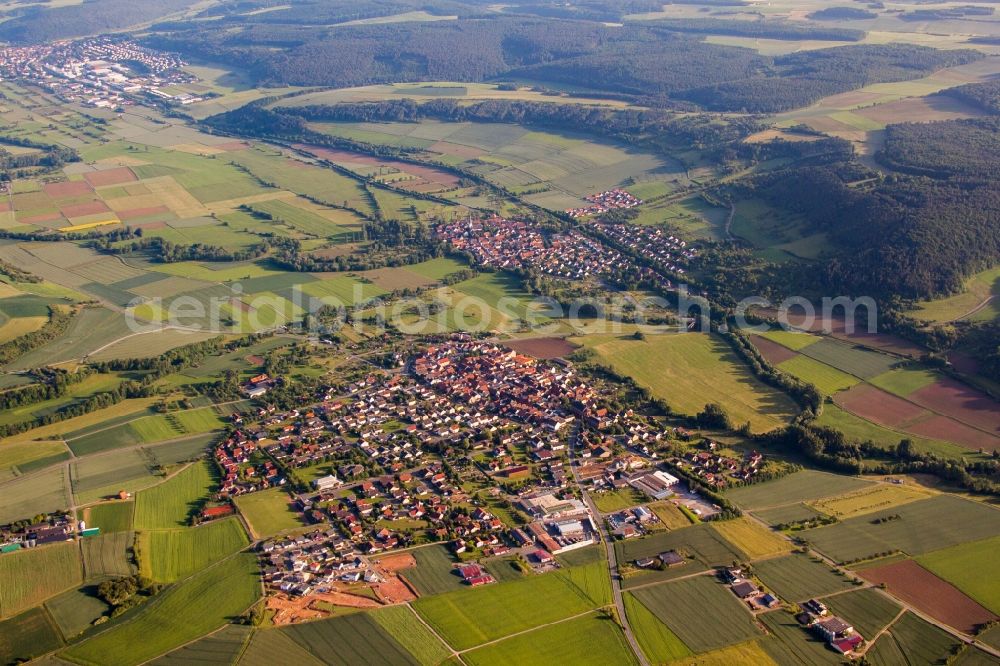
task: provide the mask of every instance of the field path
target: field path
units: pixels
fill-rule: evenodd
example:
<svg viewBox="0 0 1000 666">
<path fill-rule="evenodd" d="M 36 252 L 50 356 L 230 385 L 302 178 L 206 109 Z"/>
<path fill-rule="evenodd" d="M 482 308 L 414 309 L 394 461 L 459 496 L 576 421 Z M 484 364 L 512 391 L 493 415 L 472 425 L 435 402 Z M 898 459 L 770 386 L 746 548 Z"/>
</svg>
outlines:
<svg viewBox="0 0 1000 666">
<path fill-rule="evenodd" d="M 459 656 L 460 653 L 453 648 L 438 632 L 417 613 L 410 602 L 404 604 L 417 619 L 423 625 L 450 651 L 452 657 L 459 657 L 459 661 L 462 661 Z"/>
<path fill-rule="evenodd" d="M 501 642 L 519 636 L 537 631 L 544 628 L 560 624 L 578 619 L 582 617 L 596 613 L 597 609 L 592 609 L 564 618 L 536 626 L 483 643 L 467 649 L 453 653 L 459 655 Z M 648 666 L 648 662 L 642 656 L 642 662 Z"/>
<path fill-rule="evenodd" d="M 948 323 L 967 319 L 973 316 L 990 305 L 997 296 L 995 295 L 991 295 L 967 312 L 949 321 Z"/>
</svg>

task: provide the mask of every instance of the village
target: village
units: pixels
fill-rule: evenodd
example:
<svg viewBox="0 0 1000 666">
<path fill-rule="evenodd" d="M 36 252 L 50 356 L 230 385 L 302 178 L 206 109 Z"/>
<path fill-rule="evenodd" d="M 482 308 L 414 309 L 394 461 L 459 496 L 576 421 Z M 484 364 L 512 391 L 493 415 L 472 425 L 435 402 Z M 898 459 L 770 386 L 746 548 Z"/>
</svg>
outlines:
<svg viewBox="0 0 1000 666">
<path fill-rule="evenodd" d="M 182 69 L 185 63 L 179 56 L 142 47 L 132 41 L 107 37 L 96 37 L 77 41 L 19 47 L 0 48 L 0 79 L 26 80 L 57 96 L 62 101 L 79 103 L 89 107 L 117 109 L 135 101 L 158 101 L 185 105 L 200 101 L 203 97 L 169 88 L 176 85 L 194 83 L 198 78 Z"/>
<path fill-rule="evenodd" d="M 623 189 L 617 188 L 584 197 L 592 205 L 565 210 L 567 214 L 574 218 L 578 218 L 597 215 L 613 210 L 630 209 L 640 205 L 644 202 Z"/>
</svg>

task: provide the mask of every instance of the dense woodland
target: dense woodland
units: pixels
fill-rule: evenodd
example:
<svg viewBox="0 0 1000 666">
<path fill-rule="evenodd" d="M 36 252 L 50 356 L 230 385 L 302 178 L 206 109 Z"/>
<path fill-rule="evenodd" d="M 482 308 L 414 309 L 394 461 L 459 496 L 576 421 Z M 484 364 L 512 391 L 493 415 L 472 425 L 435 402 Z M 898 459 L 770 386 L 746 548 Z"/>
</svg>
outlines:
<svg viewBox="0 0 1000 666">
<path fill-rule="evenodd" d="M 11 20 L 0 23 L 0 40 L 17 44 L 30 44 L 89 35 L 106 31 L 114 31 L 157 19 L 163 16 L 186 9 L 196 4 L 196 0 L 87 0 L 80 4 L 68 4 L 49 9 L 40 2 L 18 11 Z"/>
<path fill-rule="evenodd" d="M 959 86 L 946 89 L 937 94 L 951 97 L 980 108 L 991 114 L 1000 114 L 1000 79 L 992 79 L 986 81 Z"/>
<path fill-rule="evenodd" d="M 874 83 L 916 78 L 937 69 L 974 60 L 982 55 L 967 50 L 945 51 L 910 45 L 854 45 L 769 57 L 748 49 L 710 44 L 703 41 L 703 33 L 786 39 L 860 40 L 864 32 L 775 22 L 718 19 L 662 20 L 613 26 L 591 21 L 509 15 L 461 18 L 452 21 L 397 23 L 327 27 L 296 22 L 284 9 L 255 15 L 260 22 L 197 21 L 161 24 L 145 39 L 148 44 L 246 68 L 259 85 L 350 86 L 402 81 L 445 80 L 472 82 L 515 78 L 574 87 L 586 81 L 586 87 L 651 105 L 684 107 L 693 103 L 713 111 L 773 112 L 805 105 L 821 97 Z"/>
</svg>

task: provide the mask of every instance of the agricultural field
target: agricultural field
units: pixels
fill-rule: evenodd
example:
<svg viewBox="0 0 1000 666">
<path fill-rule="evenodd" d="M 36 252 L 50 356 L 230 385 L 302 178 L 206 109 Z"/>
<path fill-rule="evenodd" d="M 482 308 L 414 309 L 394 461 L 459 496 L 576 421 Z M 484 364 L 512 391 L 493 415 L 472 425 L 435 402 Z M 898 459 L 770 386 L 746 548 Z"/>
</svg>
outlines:
<svg viewBox="0 0 1000 666">
<path fill-rule="evenodd" d="M 419 662 L 420 666 L 436 666 L 451 657 L 451 650 L 438 639 L 421 621 L 409 604 L 384 607 L 370 613 L 369 617 L 377 623 L 411 655 Z"/>
<path fill-rule="evenodd" d="M 226 624 L 232 617 L 239 616 L 257 600 L 260 594 L 257 561 L 254 555 L 247 553 L 234 556 L 162 592 L 140 609 L 131 621 L 118 625 L 70 648 L 65 653 L 66 658 L 81 664 L 99 664 L 103 666 L 127 666 L 159 656 L 181 645 L 194 640 Z M 203 603 L 210 598 L 213 603 Z"/>
<path fill-rule="evenodd" d="M 631 562 L 637 559 L 654 556 L 664 551 L 673 549 L 696 560 L 705 566 L 719 566 L 728 564 L 743 557 L 742 553 L 731 544 L 708 522 L 690 527 L 665 533 L 659 533 L 643 538 L 616 542 L 615 546 L 620 562 Z M 684 573 L 696 572 L 690 561 L 685 566 L 677 568 L 690 569 Z"/>
<path fill-rule="evenodd" d="M 123 577 L 133 575 L 135 571 L 129 551 L 133 546 L 135 540 L 133 532 L 114 532 L 84 538 L 79 542 L 83 560 L 85 580 L 89 582 L 101 580 L 105 578 Z"/>
<path fill-rule="evenodd" d="M 982 606 L 953 586 L 922 567 L 914 560 L 905 560 L 864 569 L 859 575 L 875 585 L 883 585 L 894 596 L 935 619 L 966 633 L 972 633 L 981 625 L 1000 619 L 997 615 Z"/>
<path fill-rule="evenodd" d="M 899 432 L 858 417 L 834 404 L 825 404 L 823 412 L 816 421 L 817 425 L 831 427 L 843 432 L 848 439 L 859 441 L 871 441 L 884 446 L 896 446 L 903 438 L 910 438 L 917 450 L 948 458 L 975 457 L 977 452 L 943 440 L 923 438 L 909 433 Z"/>
<path fill-rule="evenodd" d="M 815 360 L 826 364 L 843 372 L 862 379 L 871 379 L 890 371 L 899 361 L 892 357 L 879 353 L 858 348 L 848 343 L 828 337 L 824 337 L 814 344 L 809 345 L 801 349 L 800 353 Z"/>
<path fill-rule="evenodd" d="M 244 646 L 249 639 L 252 629 L 245 625 L 233 625 L 225 626 L 216 632 L 171 652 L 151 662 L 157 666 L 182 666 L 195 663 L 233 664 L 241 654 Z"/>
<path fill-rule="evenodd" d="M 949 495 L 941 495 L 933 498 L 913 502 L 884 511 L 851 518 L 830 526 L 804 530 L 798 534 L 810 542 L 816 549 L 837 561 L 843 562 L 866 558 L 881 552 L 900 550 L 912 556 L 918 556 L 934 551 L 995 536 L 1000 528 L 1000 513 L 988 506 Z"/>
<path fill-rule="evenodd" d="M 63 466 L 48 468 L 38 472 L 18 477 L 0 485 L 0 492 L 5 500 L 0 507 L 0 524 L 4 524 L 30 516 L 67 509 L 72 504 L 66 492 L 67 488 L 66 473 Z"/>
<path fill-rule="evenodd" d="M 389 665 L 404 664 L 417 666 L 418 662 L 371 617 L 362 612 L 291 626 L 281 630 L 298 645 L 325 663 L 343 666 L 360 663 Z"/>
<path fill-rule="evenodd" d="M 74 541 L 47 545 L 0 556 L 0 617 L 11 617 L 45 601 L 82 582 L 83 576 L 78 546 Z M 45 575 L 37 574 L 45 571 Z"/>
<path fill-rule="evenodd" d="M 888 632 L 881 637 L 869 651 L 868 655 L 871 662 L 880 666 L 903 663 L 910 664 L 931 664 L 943 661 L 950 656 L 958 641 L 942 630 L 907 612 L 893 624 Z"/>
<path fill-rule="evenodd" d="M 417 563 L 415 567 L 401 573 L 416 589 L 423 596 L 438 594 L 464 589 L 465 587 L 460 577 L 455 573 L 454 568 L 455 561 L 445 545 L 434 545 L 415 549 L 412 553 Z"/>
<path fill-rule="evenodd" d="M 844 495 L 811 502 L 809 506 L 822 513 L 842 520 L 851 517 L 888 509 L 915 501 L 931 498 L 936 493 L 915 485 L 878 484 Z"/>
<path fill-rule="evenodd" d="M 774 532 L 763 527 L 756 522 L 744 517 L 735 520 L 719 521 L 712 524 L 715 530 L 719 532 L 726 541 L 733 545 L 745 554 L 747 559 L 754 560 L 782 555 L 790 552 L 792 548 L 791 542 Z"/>
<path fill-rule="evenodd" d="M 102 500 L 116 495 L 123 490 L 132 493 L 154 485 L 161 480 L 155 467 L 156 459 L 145 449 L 126 449 L 112 456 L 94 456 L 75 459 L 69 466 L 71 482 L 74 496 L 78 502 L 84 503 Z"/>
<path fill-rule="evenodd" d="M 833 613 L 847 620 L 863 636 L 870 639 L 894 620 L 902 609 L 899 605 L 883 592 L 873 588 L 867 588 L 832 596 L 824 601 Z"/>
<path fill-rule="evenodd" d="M 608 615 L 591 613 L 587 615 L 547 626 L 522 634 L 464 653 L 461 659 L 472 666 L 486 666 L 494 664 L 558 663 L 591 664 L 598 666 L 609 664 L 633 664 L 637 663 L 618 625 Z"/>
<path fill-rule="evenodd" d="M 285 631 L 275 629 L 269 630 L 261 629 L 253 633 L 238 663 L 242 666 L 270 666 L 287 661 L 305 666 L 323 666 L 323 662 L 291 639 Z"/>
<path fill-rule="evenodd" d="M 612 513 L 636 506 L 644 503 L 645 497 L 638 491 L 630 487 L 627 487 L 622 489 L 613 491 L 608 491 L 594 494 L 593 499 L 599 511 L 603 513 Z"/>
<path fill-rule="evenodd" d="M 278 487 L 258 492 L 242 495 L 235 498 L 235 503 L 240 513 L 248 523 L 255 538 L 264 538 L 283 531 L 300 527 L 305 524 L 300 513 L 295 510 L 291 500 L 286 492 Z"/>
<path fill-rule="evenodd" d="M 786 423 L 797 410 L 786 395 L 764 384 L 753 375 L 724 341 L 712 335 L 698 334 L 676 334 L 650 335 L 644 340 L 636 340 L 627 335 L 593 335 L 571 338 L 571 342 L 593 349 L 601 360 L 611 366 L 616 372 L 633 377 L 641 385 L 648 387 L 654 396 L 662 398 L 675 412 L 692 415 L 702 410 L 707 403 L 717 402 L 725 406 L 733 422 L 739 424 L 749 421 L 753 430 L 758 432 L 770 430 Z"/>
<path fill-rule="evenodd" d="M 103 534 L 129 531 L 132 526 L 132 519 L 134 508 L 134 502 L 114 502 L 97 504 L 87 507 L 80 512 L 81 519 L 85 521 L 88 527 L 99 527 Z"/>
<path fill-rule="evenodd" d="M 803 554 L 793 554 L 785 557 L 761 561 L 754 564 L 754 572 L 766 586 L 782 599 L 793 603 L 807 600 L 812 597 L 823 596 L 851 588 L 853 584 L 846 577 L 819 560 Z"/>
<path fill-rule="evenodd" d="M 809 520 L 819 517 L 821 514 L 809 506 L 803 503 L 795 503 L 771 509 L 757 510 L 753 512 L 756 517 L 764 521 L 773 527 L 775 526 Z"/>
<path fill-rule="evenodd" d="M 96 619 L 104 615 L 110 610 L 110 606 L 97 596 L 97 585 L 88 585 L 81 588 L 70 590 L 46 602 L 44 607 L 52 617 L 63 636 L 68 639 L 76 636 L 89 628 Z"/>
<path fill-rule="evenodd" d="M 662 525 L 668 529 L 673 530 L 691 526 L 692 520 L 673 503 L 668 501 L 653 502 L 647 506 L 657 517 Z"/>
<path fill-rule="evenodd" d="M 625 611 L 630 624 L 643 652 L 649 661 L 656 664 L 663 664 L 679 660 L 691 656 L 691 652 L 672 631 L 641 603 L 635 597 L 633 593 L 629 592 L 624 594 Z"/>
<path fill-rule="evenodd" d="M 779 479 L 734 489 L 725 493 L 728 499 L 745 509 L 756 511 L 762 509 L 783 506 L 842 494 L 870 485 L 870 481 L 834 474 L 809 470 L 803 470 L 783 477 Z"/>
<path fill-rule="evenodd" d="M 42 608 L 35 608 L 15 617 L 0 622 L 0 663 L 13 664 L 58 649 L 62 644 L 59 632 L 47 613 Z"/>
<path fill-rule="evenodd" d="M 803 355 L 800 355 L 778 364 L 777 368 L 805 382 L 814 385 L 823 395 L 830 395 L 849 388 L 859 383 L 861 380 L 855 377 L 830 366 Z"/>
<path fill-rule="evenodd" d="M 63 442 L 54 440 L 41 440 L 43 441 L 15 442 L 0 445 L 0 482 L 11 479 L 18 475 L 28 473 L 36 469 L 65 460 L 69 457 L 67 449 Z"/>
<path fill-rule="evenodd" d="M 566 578 L 555 574 L 547 574 L 514 582 L 461 590 L 419 599 L 412 606 L 449 644 L 458 649 L 466 649 L 590 610 L 598 605 L 579 588 Z M 537 600 L 545 598 L 547 603 L 538 605 Z"/>
<path fill-rule="evenodd" d="M 994 576 L 984 576 L 983 571 L 989 571 L 996 558 L 997 550 L 1000 546 L 1000 537 L 993 538 L 961 544 L 941 550 L 932 552 L 917 558 L 920 565 L 952 584 L 976 601 L 995 613 L 1000 614 L 1000 581 Z"/>
<path fill-rule="evenodd" d="M 215 562 L 235 553 L 248 545 L 249 541 L 238 518 L 227 518 L 195 527 L 179 529 L 140 532 L 137 537 L 136 548 L 141 574 L 155 581 L 165 583 L 172 582 L 203 570 Z"/>
<path fill-rule="evenodd" d="M 187 467 L 165 482 L 136 494 L 134 524 L 137 530 L 166 529 L 187 526 L 189 518 L 207 497 L 214 482 L 214 471 L 208 462 L 198 462 Z"/>
<path fill-rule="evenodd" d="M 636 599 L 661 621 L 693 652 L 704 652 L 751 640 L 760 636 L 750 614 L 728 588 L 710 576 L 698 576 L 693 578 L 641 588 L 632 592 Z M 703 620 L 707 617 L 714 619 L 710 624 Z"/>
</svg>

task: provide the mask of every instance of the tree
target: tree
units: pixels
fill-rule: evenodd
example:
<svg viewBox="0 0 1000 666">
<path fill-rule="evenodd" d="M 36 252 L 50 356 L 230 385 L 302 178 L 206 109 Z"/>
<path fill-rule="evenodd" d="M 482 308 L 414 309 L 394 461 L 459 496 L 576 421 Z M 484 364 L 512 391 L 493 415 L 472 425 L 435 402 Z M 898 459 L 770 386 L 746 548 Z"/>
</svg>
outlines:
<svg viewBox="0 0 1000 666">
<path fill-rule="evenodd" d="M 727 411 L 723 406 L 717 403 L 708 403 L 701 412 L 696 415 L 696 422 L 700 427 L 718 429 L 728 430 L 732 428 L 732 423 Z"/>
</svg>

